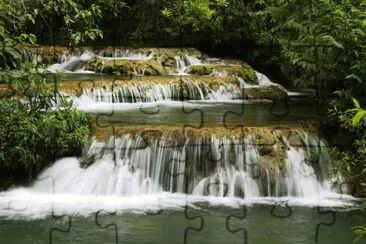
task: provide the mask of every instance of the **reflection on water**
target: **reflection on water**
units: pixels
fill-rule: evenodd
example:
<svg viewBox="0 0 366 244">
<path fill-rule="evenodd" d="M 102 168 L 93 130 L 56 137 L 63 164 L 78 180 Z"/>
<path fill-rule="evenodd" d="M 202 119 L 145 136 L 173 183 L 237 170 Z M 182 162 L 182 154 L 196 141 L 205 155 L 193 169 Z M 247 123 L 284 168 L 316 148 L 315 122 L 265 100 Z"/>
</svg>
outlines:
<svg viewBox="0 0 366 244">
<path fill-rule="evenodd" d="M 183 125 L 187 124 L 198 125 L 202 123 L 204 127 L 217 126 L 224 126 L 231 127 L 236 125 L 251 126 L 260 126 L 282 124 L 289 124 L 301 122 L 307 120 L 315 120 L 321 117 L 317 108 L 317 101 L 308 99 L 290 99 L 286 105 L 283 101 L 243 101 L 209 101 L 163 102 L 132 104 L 90 103 L 84 103 L 81 99 L 77 102 L 82 110 L 98 114 L 106 114 L 102 116 L 101 121 L 106 122 L 130 125 L 135 124 Z"/>
</svg>

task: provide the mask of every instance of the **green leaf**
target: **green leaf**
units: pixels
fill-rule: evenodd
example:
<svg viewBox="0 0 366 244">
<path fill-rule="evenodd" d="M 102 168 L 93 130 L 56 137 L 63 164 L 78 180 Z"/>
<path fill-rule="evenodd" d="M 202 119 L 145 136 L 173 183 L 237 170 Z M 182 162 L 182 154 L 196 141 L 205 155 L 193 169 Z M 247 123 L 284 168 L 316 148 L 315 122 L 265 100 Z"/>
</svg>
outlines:
<svg viewBox="0 0 366 244">
<path fill-rule="evenodd" d="M 353 98 L 352 99 L 352 100 L 356 109 L 357 107 L 359 110 L 360 106 L 360 105 L 357 99 Z"/>
<path fill-rule="evenodd" d="M 349 74 L 351 75 L 348 75 L 344 78 L 347 79 L 354 79 L 358 81 L 360 83 L 362 83 L 362 80 L 358 75 L 354 74 Z"/>
<path fill-rule="evenodd" d="M 360 111 L 357 113 L 356 114 L 352 119 L 352 125 L 356 126 L 357 125 L 360 123 L 360 120 L 366 117 L 366 111 L 362 110 L 363 111 Z"/>
</svg>

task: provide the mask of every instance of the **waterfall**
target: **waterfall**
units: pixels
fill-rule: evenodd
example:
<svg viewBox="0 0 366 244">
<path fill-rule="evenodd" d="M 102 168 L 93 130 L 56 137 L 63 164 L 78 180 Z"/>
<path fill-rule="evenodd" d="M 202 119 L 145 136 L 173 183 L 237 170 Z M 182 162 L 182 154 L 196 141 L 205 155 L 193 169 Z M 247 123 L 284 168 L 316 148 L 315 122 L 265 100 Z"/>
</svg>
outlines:
<svg viewBox="0 0 366 244">
<path fill-rule="evenodd" d="M 58 58 L 59 63 L 54 64 L 50 66 L 47 70 L 50 72 L 54 73 L 59 72 L 78 72 L 85 73 L 85 72 L 89 73 L 93 73 L 94 72 L 84 70 L 84 64 L 89 61 L 95 58 L 95 54 L 94 54 L 90 52 L 86 52 L 82 54 L 77 56 L 68 55 L 64 54 L 59 57 Z"/>
<path fill-rule="evenodd" d="M 79 52 L 70 54 L 66 53 L 59 55 L 57 59 L 58 63 L 51 65 L 47 70 L 54 73 L 57 72 L 64 72 L 87 73 L 95 73 L 93 72 L 84 70 L 84 66 L 86 62 L 90 61 L 95 58 L 107 60 L 111 59 L 118 60 L 118 59 L 123 60 L 128 60 L 147 61 L 153 59 L 155 55 L 153 52 L 132 52 L 129 50 L 115 50 L 111 53 L 108 53 L 105 49 L 98 54 L 88 51 L 82 52 L 84 53 Z M 141 75 L 140 73 L 135 75 Z"/>
<path fill-rule="evenodd" d="M 289 149 L 286 154 L 285 167 L 286 165 L 286 174 L 284 180 L 287 187 L 287 195 L 301 197 L 316 195 L 320 191 L 325 192 L 331 190 L 327 184 L 319 184 L 317 177 L 319 177 L 312 166 L 305 160 L 305 152 L 301 149 L 297 150 L 292 147 L 288 145 Z"/>
<path fill-rule="evenodd" d="M 113 59 L 132 60 L 136 60 L 145 61 L 150 60 L 156 55 L 152 52 L 140 52 L 127 49 L 114 49 L 113 51 L 105 50 L 100 51 L 98 55 L 99 58 L 106 59 Z"/>
<path fill-rule="evenodd" d="M 226 100 L 239 99 L 241 96 L 241 90 L 237 85 L 231 84 L 222 84 L 216 89 L 210 88 L 208 84 L 200 83 L 200 85 L 196 82 L 184 82 L 182 86 L 180 83 L 157 84 L 152 83 L 136 84 L 125 84 L 116 86 L 112 88 L 106 86 L 99 88 L 82 88 L 82 94 L 95 102 L 116 103 L 135 103 L 146 102 L 169 101 L 190 100 Z M 186 90 L 186 94 L 182 92 Z"/>
<path fill-rule="evenodd" d="M 259 72 L 255 71 L 256 73 L 256 75 L 258 79 L 258 84 L 261 86 L 266 86 L 273 85 L 274 83 L 270 81 L 270 79 L 265 75 Z"/>
<path fill-rule="evenodd" d="M 176 68 L 178 72 L 178 75 L 187 75 L 186 70 L 187 72 L 187 66 L 185 64 L 184 60 L 182 60 L 179 56 L 175 56 L 174 58 L 176 63 Z"/>
<path fill-rule="evenodd" d="M 185 59 L 189 66 L 190 65 L 203 65 L 203 62 L 201 60 L 194 56 L 190 55 L 187 55 L 186 53 L 185 58 Z"/>
<path fill-rule="evenodd" d="M 234 197 L 248 198 L 263 197 L 308 197 L 315 196 L 323 191 L 330 191 L 319 178 L 311 165 L 304 163 L 305 152 L 289 146 L 286 156 L 283 170 L 276 166 L 272 169 L 261 166 L 259 150 L 252 140 L 247 138 L 243 140 L 214 136 L 189 139 L 180 143 L 171 141 L 169 136 L 164 134 L 162 138 L 149 139 L 147 147 L 142 137 L 133 138 L 127 134 L 122 137 L 113 139 L 106 143 L 94 142 L 81 161 L 89 163 L 80 168 L 80 159 L 74 158 L 65 158 L 58 161 L 42 173 L 38 178 L 43 179 L 49 178 L 54 180 L 53 185 L 45 181 L 37 181 L 32 187 L 33 191 L 51 193 L 91 195 L 115 195 L 120 196 L 171 192 L 186 193 L 201 196 Z"/>
</svg>

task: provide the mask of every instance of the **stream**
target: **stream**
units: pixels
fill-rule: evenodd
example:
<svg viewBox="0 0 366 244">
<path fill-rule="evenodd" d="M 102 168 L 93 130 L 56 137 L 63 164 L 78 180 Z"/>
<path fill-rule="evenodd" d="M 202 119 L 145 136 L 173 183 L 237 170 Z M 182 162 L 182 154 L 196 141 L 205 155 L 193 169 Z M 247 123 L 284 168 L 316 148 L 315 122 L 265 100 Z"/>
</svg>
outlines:
<svg viewBox="0 0 366 244">
<path fill-rule="evenodd" d="M 329 174 L 332 158 L 327 144 L 323 139 L 293 127 L 307 121 L 313 121 L 322 118 L 315 97 L 307 91 L 287 91 L 287 100 L 272 100 L 253 96 L 242 97 L 242 89 L 265 89 L 277 86 L 259 72 L 255 73 L 259 81 L 258 85 L 249 85 L 239 77 L 238 82 L 213 86 L 208 83 L 188 80 L 191 75 L 186 71 L 192 66 L 215 65 L 234 67 L 240 64 L 228 60 L 202 59 L 193 55 L 174 56 L 175 73 L 162 75 L 160 84 L 158 79 L 144 83 L 82 88 L 79 95 L 63 93 L 75 102 L 76 108 L 91 114 L 103 133 L 113 127 L 124 128 L 122 134 L 109 134 L 110 138 L 105 141 L 95 138 L 80 157 L 61 158 L 44 170 L 30 186 L 12 188 L 0 194 L 0 243 L 185 243 L 314 243 L 351 243 L 353 239 L 351 226 L 364 224 L 366 213 L 361 204 L 364 199 L 351 196 L 352 189 L 342 184 L 342 177 L 330 178 Z M 61 84 L 78 87 L 77 81 L 104 80 L 111 83 L 110 77 L 85 69 L 84 63 L 96 57 L 105 60 L 137 60 L 142 62 L 157 59 L 154 53 L 122 50 L 111 56 L 101 52 L 59 56 L 59 63 L 48 67 L 51 72 L 65 71 Z M 152 135 L 147 138 L 141 136 L 146 128 L 159 131 L 158 135 Z M 186 79 L 179 85 L 164 80 L 180 76 Z M 284 136 L 286 129 L 296 131 L 297 135 L 295 139 Z M 242 136 L 236 128 L 253 127 L 251 135 L 244 131 Z M 196 134 L 188 136 L 184 133 L 186 127 L 197 129 Z M 213 72 L 211 77 L 226 77 L 231 75 Z M 316 163 L 310 160 L 313 154 L 317 155 Z M 187 90 L 182 101 L 182 87 Z M 145 75 L 135 70 L 134 75 Z M 273 142 L 267 141 L 273 133 Z M 256 140 L 265 140 L 262 144 Z"/>
</svg>

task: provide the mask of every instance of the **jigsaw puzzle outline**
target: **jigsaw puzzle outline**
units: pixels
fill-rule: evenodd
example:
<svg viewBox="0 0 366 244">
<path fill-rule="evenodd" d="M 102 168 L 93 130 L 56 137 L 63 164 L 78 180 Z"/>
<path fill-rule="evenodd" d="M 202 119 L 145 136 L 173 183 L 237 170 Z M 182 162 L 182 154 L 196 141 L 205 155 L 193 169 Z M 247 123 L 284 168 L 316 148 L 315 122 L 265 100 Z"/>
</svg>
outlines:
<svg viewBox="0 0 366 244">
<path fill-rule="evenodd" d="M 276 117 L 284 117 L 290 113 L 290 107 L 288 104 L 288 97 L 284 100 L 277 101 L 273 100 L 269 109 L 269 113 Z M 244 215 L 229 215 L 226 219 L 226 228 L 228 232 L 236 233 L 242 230 L 244 234 L 243 243 L 248 243 L 248 237 L 246 228 L 232 229 L 231 228 L 229 223 L 231 218 L 237 218 L 242 220 L 247 217 L 247 209 L 245 205 L 241 205 Z M 319 235 L 319 231 L 322 226 L 330 227 L 334 225 L 336 221 L 336 212 L 331 210 L 322 211 L 320 206 L 317 206 L 317 210 L 320 215 L 326 215 L 330 214 L 333 219 L 329 222 L 321 222 L 317 224 L 315 234 L 315 242 L 318 243 Z M 186 203 L 184 213 L 186 218 L 190 220 L 201 219 L 201 226 L 197 228 L 189 226 L 185 229 L 184 236 L 184 243 L 187 243 L 188 235 L 189 231 L 201 231 L 204 227 L 204 218 L 201 216 L 196 216 L 190 217 L 188 214 L 188 203 Z M 113 132 L 112 135 L 114 138 L 114 147 L 111 147 L 114 152 L 113 159 L 116 165 L 116 145 L 115 141 L 116 133 L 116 129 L 114 125 L 104 125 L 100 122 L 101 116 L 109 117 L 114 116 L 114 106 L 112 112 L 109 114 L 105 114 L 101 113 L 97 115 L 96 120 L 97 126 L 102 128 L 111 127 Z M 203 116 L 203 111 L 198 109 L 194 109 L 189 112 L 186 112 L 184 106 L 184 102 L 182 102 L 182 109 L 183 113 L 188 114 L 199 112 L 202 119 L 200 124 L 198 127 L 190 124 L 183 125 L 183 135 L 185 135 L 187 128 L 201 129 L 204 125 Z M 66 215 L 58 216 L 54 216 L 53 209 L 51 216 L 56 219 L 69 217 L 68 223 L 69 227 L 66 229 L 52 228 L 50 232 L 50 243 L 52 243 L 53 232 L 57 231 L 65 233 L 70 231 L 72 226 L 71 217 Z M 224 112 L 223 124 L 226 129 L 231 130 L 238 128 L 243 129 L 244 125 L 237 125 L 233 127 L 228 127 L 226 116 L 229 114 L 233 114 L 237 116 L 242 116 L 244 113 L 244 104 L 243 102 L 242 112 L 238 114 L 237 112 L 229 111 Z M 115 229 L 115 238 L 117 244 L 118 242 L 118 227 L 116 224 L 112 223 L 102 226 L 98 221 L 99 213 L 106 210 L 98 210 L 95 215 L 95 223 L 99 228 L 106 229 L 113 226 Z M 275 214 L 277 204 L 272 206 L 270 214 L 274 217 L 279 218 L 287 218 L 292 216 L 292 209 L 286 201 L 285 206 L 289 211 L 289 215 L 281 216 Z M 148 115 L 154 115 L 159 114 L 160 110 L 159 104 L 156 105 L 157 109 L 155 112 L 147 112 L 144 108 L 144 102 L 139 109 L 141 113 Z M 223 154 L 220 153 L 221 157 L 218 159 L 213 159 L 210 151 L 211 147 L 208 143 L 209 149 L 205 158 L 210 161 L 218 163 L 218 162 L 223 160 Z M 285 109 L 283 114 L 274 112 L 276 104 L 283 102 Z M 92 82 L 94 87 L 95 85 L 94 79 L 89 81 L 80 81 L 79 85 L 80 89 L 83 82 Z M 188 194 L 188 180 L 185 180 L 185 194 Z M 320 146 L 320 141 L 317 146 L 309 145 L 307 146 L 316 148 L 327 147 L 326 145 Z M 138 150 L 147 148 L 149 144 L 145 143 L 146 146 L 139 148 L 133 148 L 133 150 Z M 112 81 L 112 90 L 113 92 L 117 78 Z M 157 212 L 150 215 L 156 215 L 162 213 L 163 209 L 161 209 Z M 170 173 L 171 175 L 177 177 L 183 175 L 180 173 L 176 174 Z M 348 182 L 342 182 L 339 187 L 342 194 L 342 185 Z M 107 214 L 113 215 L 117 215 L 117 212 L 107 212 Z M 12 95 L 16 95 L 14 89 L 10 88 Z M 184 178 L 188 177 L 187 172 L 183 172 Z M 317 110 L 320 116 L 321 114 L 319 106 L 318 105 Z M 352 191 L 353 193 L 356 189 L 356 185 L 353 186 Z M 289 143 L 292 146 L 296 146 L 300 147 L 303 145 L 297 145 Z M 177 145 L 180 147 L 190 146 L 188 145 Z M 273 144 L 266 144 L 262 146 L 265 146 L 275 145 Z M 206 191 L 210 192 L 208 184 Z M 293 130 L 289 127 L 290 135 Z M 254 144 L 252 145 L 261 146 L 263 144 Z M 261 168 L 260 164 L 254 164 L 260 168 Z M 224 183 L 226 189 L 228 189 L 228 185 Z M 155 131 L 162 133 L 159 129 Z M 82 94 L 81 89 L 78 95 Z M 113 102 L 114 104 L 114 96 L 112 96 Z M 242 134 L 244 138 L 244 133 L 242 130 Z M 253 177 L 259 179 L 260 175 L 257 177 Z M 317 89 L 317 97 L 319 91 Z M 110 150 L 111 148 L 103 148 Z M 309 46 L 314 47 L 314 45 L 310 45 Z M 319 154 L 317 158 L 319 161 Z M 318 137 L 319 141 L 321 137 Z M 171 167 L 167 167 L 168 170 Z M 146 212 L 149 216 L 150 214 Z"/>
</svg>

